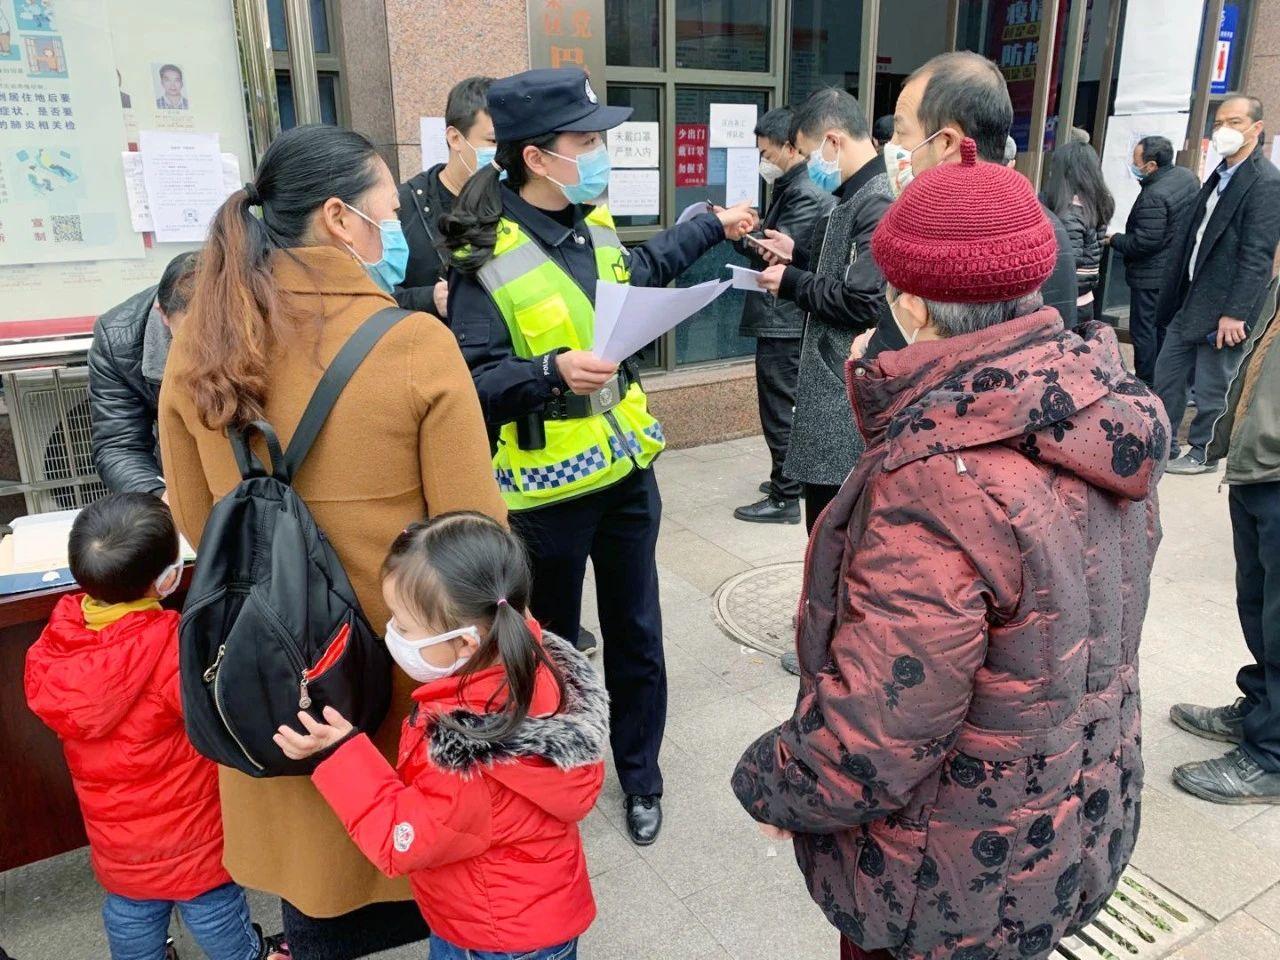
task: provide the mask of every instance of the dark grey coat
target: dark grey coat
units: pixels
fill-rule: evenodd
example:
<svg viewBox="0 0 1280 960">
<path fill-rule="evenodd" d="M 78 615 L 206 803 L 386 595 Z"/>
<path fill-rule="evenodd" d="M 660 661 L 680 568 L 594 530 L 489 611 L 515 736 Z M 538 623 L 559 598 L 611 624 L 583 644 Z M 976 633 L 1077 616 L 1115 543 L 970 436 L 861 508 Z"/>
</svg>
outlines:
<svg viewBox="0 0 1280 960">
<path fill-rule="evenodd" d="M 1272 279 L 1264 296 L 1238 371 L 1228 389 L 1224 413 L 1215 424 L 1207 458 L 1214 460 L 1226 457 L 1224 481 L 1229 484 L 1280 482 L 1280 331 L 1276 320 L 1278 279 Z M 1242 403 L 1243 387 L 1252 370 L 1255 385 L 1247 403 Z"/>
<path fill-rule="evenodd" d="M 789 235 L 801 246 L 808 244 L 815 222 L 835 206 L 835 197 L 820 190 L 808 175 L 807 164 L 801 163 L 785 173 L 775 182 L 771 198 L 762 221 L 762 229 L 772 229 Z M 743 312 L 739 330 L 740 336 L 798 339 L 803 333 L 804 314 L 800 307 L 793 302 L 764 293 L 747 293 L 744 298 Z M 767 265 L 752 245 L 740 240 L 735 246 L 749 261 L 752 269 L 763 270 Z"/>
<path fill-rule="evenodd" d="M 810 245 L 817 252 L 812 272 L 788 268 L 779 293 L 792 299 L 807 312 L 801 350 L 795 415 L 783 473 L 805 484 L 836 485 L 842 483 L 864 451 L 864 443 L 856 428 L 846 389 L 844 370 L 855 336 L 877 325 L 886 313 L 883 275 L 871 256 L 871 236 L 892 200 L 887 174 L 881 172 L 866 180 L 854 175 L 861 185 L 843 197 L 827 219 L 818 223 L 814 232 L 821 231 L 821 242 Z"/>
<path fill-rule="evenodd" d="M 1275 252 L 1280 239 L 1280 173 L 1258 150 L 1233 174 L 1209 220 L 1197 256 L 1193 281 L 1187 276 L 1196 235 L 1211 191 L 1216 191 L 1220 175 L 1215 171 L 1201 190 L 1174 247 L 1157 309 L 1157 322 L 1188 341 L 1200 339 L 1217 330 L 1220 318 L 1226 316 L 1253 322 L 1261 306 L 1271 276 Z"/>
<path fill-rule="evenodd" d="M 156 436 L 158 397 L 171 337 L 155 307 L 156 286 L 144 290 L 102 314 L 95 324 L 88 360 L 93 462 L 102 482 L 113 492 L 139 491 L 159 494 L 165 490 L 157 451 Z"/>
</svg>

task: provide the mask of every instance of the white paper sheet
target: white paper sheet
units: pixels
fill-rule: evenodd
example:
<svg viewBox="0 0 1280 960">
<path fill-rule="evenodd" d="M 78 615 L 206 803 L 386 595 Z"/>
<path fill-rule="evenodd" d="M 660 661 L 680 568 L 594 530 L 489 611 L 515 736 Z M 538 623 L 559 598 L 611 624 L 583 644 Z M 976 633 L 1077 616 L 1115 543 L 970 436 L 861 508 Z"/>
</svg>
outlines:
<svg viewBox="0 0 1280 960">
<path fill-rule="evenodd" d="M 217 134 L 143 130 L 140 135 L 140 152 L 142 157 L 144 182 L 158 242 L 203 242 L 213 215 L 226 198 L 223 165 Z"/>
<path fill-rule="evenodd" d="M 241 173 L 238 157 L 234 153 L 223 152 L 221 156 L 224 180 L 225 198 L 243 188 L 244 184 Z"/>
<path fill-rule="evenodd" d="M 609 210 L 615 216 L 655 216 L 660 214 L 660 171 L 656 169 L 622 169 L 612 171 L 609 184 L 608 201 Z"/>
<path fill-rule="evenodd" d="M 680 214 L 676 221 L 676 225 L 684 223 L 703 213 L 714 212 L 710 204 L 706 201 L 697 201 L 684 209 Z"/>
<path fill-rule="evenodd" d="M 749 201 L 754 205 L 759 202 L 759 152 L 753 147 L 735 147 L 727 150 L 726 186 L 726 205 L 731 206 L 744 200 Z"/>
<path fill-rule="evenodd" d="M 132 230 L 140 233 L 154 231 L 154 225 L 147 198 L 143 172 L 142 154 L 132 151 L 125 151 L 121 154 L 124 171 L 125 187 L 130 215 Z"/>
<path fill-rule="evenodd" d="M 726 264 L 726 268 L 731 271 L 731 288 L 758 293 L 765 292 L 758 282 L 761 272 L 733 264 Z"/>
<path fill-rule="evenodd" d="M 716 299 L 731 286 L 731 281 L 710 281 L 687 288 L 639 287 L 597 280 L 595 303 L 595 344 L 592 352 L 602 359 L 619 363 L 668 331 Z"/>
<path fill-rule="evenodd" d="M 1108 232 L 1123 232 L 1130 210 L 1140 191 L 1140 185 L 1130 172 L 1134 149 L 1138 142 L 1148 136 L 1162 136 L 1170 140 L 1176 152 L 1182 149 L 1187 129 L 1188 115 L 1184 113 L 1167 113 L 1130 116 L 1113 116 L 1108 119 L 1105 144 L 1101 164 L 1104 178 L 1115 199 L 1116 209 L 1108 228 Z"/>
<path fill-rule="evenodd" d="M 710 108 L 710 148 L 756 147 L 754 131 L 757 120 L 757 107 L 753 104 L 723 104 L 711 103 Z"/>
<path fill-rule="evenodd" d="M 444 117 L 424 117 L 420 117 L 420 139 L 423 171 L 430 169 L 434 165 L 447 162 L 449 158 L 449 150 L 445 136 L 446 126 Z M 468 157 L 469 162 L 474 163 L 474 157 Z"/>
<path fill-rule="evenodd" d="M 628 168 L 655 168 L 659 166 L 659 122 L 648 122 L 628 121 L 607 132 L 608 151 L 613 169 Z"/>
<path fill-rule="evenodd" d="M 1189 110 L 1201 26 L 1205 5 L 1203 0 L 1130 0 L 1126 5 L 1114 111 L 1122 115 L 1179 112 Z"/>
</svg>

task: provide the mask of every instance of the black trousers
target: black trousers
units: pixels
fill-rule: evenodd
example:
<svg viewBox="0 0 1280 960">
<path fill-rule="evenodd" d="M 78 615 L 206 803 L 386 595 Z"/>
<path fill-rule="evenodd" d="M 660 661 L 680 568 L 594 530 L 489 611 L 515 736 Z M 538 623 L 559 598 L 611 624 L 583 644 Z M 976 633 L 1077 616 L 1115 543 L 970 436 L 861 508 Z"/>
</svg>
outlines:
<svg viewBox="0 0 1280 960">
<path fill-rule="evenodd" d="M 425 941 L 431 934 L 414 900 L 376 903 L 334 918 L 312 918 L 300 912 L 291 904 L 281 900 L 283 933 L 295 960 L 353 960 L 408 944 Z"/>
<path fill-rule="evenodd" d="M 666 721 L 667 689 L 656 555 L 662 503 L 653 470 L 637 470 L 614 486 L 573 500 L 510 515 L 511 526 L 523 537 L 530 554 L 534 576 L 532 613 L 552 632 L 569 639 L 578 636 L 584 577 L 588 556 L 594 568 L 602 640 L 605 681 L 610 697 L 611 745 L 622 790 L 629 795 L 660 795 L 664 789 L 658 761 Z"/>
<path fill-rule="evenodd" d="M 787 452 L 793 420 L 801 340 L 797 338 L 781 338 L 759 337 L 756 346 L 756 376 L 759 414 L 765 439 L 771 454 L 771 496 L 777 500 L 796 500 L 801 494 L 801 483 L 784 476 L 782 468 Z"/>
<path fill-rule="evenodd" d="M 1246 644 L 1255 662 L 1239 670 L 1237 682 L 1250 707 L 1243 720 L 1243 749 L 1266 770 L 1280 773 L 1280 482 L 1231 485 L 1229 500 L 1236 563 L 1237 609 Z"/>
<path fill-rule="evenodd" d="M 811 535 L 820 514 L 835 497 L 841 488 L 837 485 L 803 484 L 804 513 L 807 532 Z"/>
<path fill-rule="evenodd" d="M 1164 330 L 1156 325 L 1155 317 L 1160 291 L 1156 289 L 1139 289 L 1131 288 L 1129 328 L 1134 354 L 1134 368 L 1136 376 L 1149 386 L 1154 384 L 1156 362 L 1164 337 Z"/>
</svg>

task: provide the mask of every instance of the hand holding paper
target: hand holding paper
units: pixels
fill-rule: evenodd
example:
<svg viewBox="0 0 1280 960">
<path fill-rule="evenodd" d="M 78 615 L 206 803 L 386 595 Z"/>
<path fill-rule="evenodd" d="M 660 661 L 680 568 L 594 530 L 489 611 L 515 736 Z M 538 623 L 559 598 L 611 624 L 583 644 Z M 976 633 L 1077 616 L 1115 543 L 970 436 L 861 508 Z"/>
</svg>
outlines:
<svg viewBox="0 0 1280 960">
<path fill-rule="evenodd" d="M 764 289 L 759 281 L 762 275 L 760 271 L 756 271 L 748 268 L 732 264 L 725 264 L 732 274 L 731 285 L 732 289 L 737 289 L 749 292 L 762 293 Z"/>
</svg>

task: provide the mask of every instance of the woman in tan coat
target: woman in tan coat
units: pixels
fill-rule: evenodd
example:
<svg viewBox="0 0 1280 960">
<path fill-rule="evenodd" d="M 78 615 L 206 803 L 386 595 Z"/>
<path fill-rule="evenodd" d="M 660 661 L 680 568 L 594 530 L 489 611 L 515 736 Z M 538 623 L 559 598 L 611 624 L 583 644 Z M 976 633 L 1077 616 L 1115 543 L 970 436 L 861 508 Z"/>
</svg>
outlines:
<svg viewBox="0 0 1280 960">
<path fill-rule="evenodd" d="M 160 399 L 160 437 L 171 506 L 180 529 L 196 546 L 213 503 L 239 483 L 240 475 L 225 429 L 259 419 L 270 421 L 286 445 L 325 367 L 359 326 L 376 311 L 396 304 L 389 291 L 397 279 L 397 190 L 388 168 L 363 136 L 318 125 L 291 130 L 271 143 L 251 184 L 227 200 L 214 219 L 187 315 L 171 350 Z M 453 335 L 432 316 L 414 314 L 402 320 L 378 343 L 341 395 L 294 484 L 339 555 L 370 622 L 378 627 L 390 617 L 379 588 L 379 569 L 389 544 L 411 521 L 466 508 L 504 519 L 505 511 L 491 470 L 487 435 L 472 380 Z M 220 780 L 225 828 L 225 864 L 238 883 L 282 897 L 285 933 L 298 960 L 346 960 L 427 935 L 405 881 L 385 878 L 363 857 L 306 776 L 256 779 L 222 767 Z M 401 723 L 409 711 L 412 680 L 396 670 L 392 706 L 374 740 L 393 762 Z"/>
</svg>

